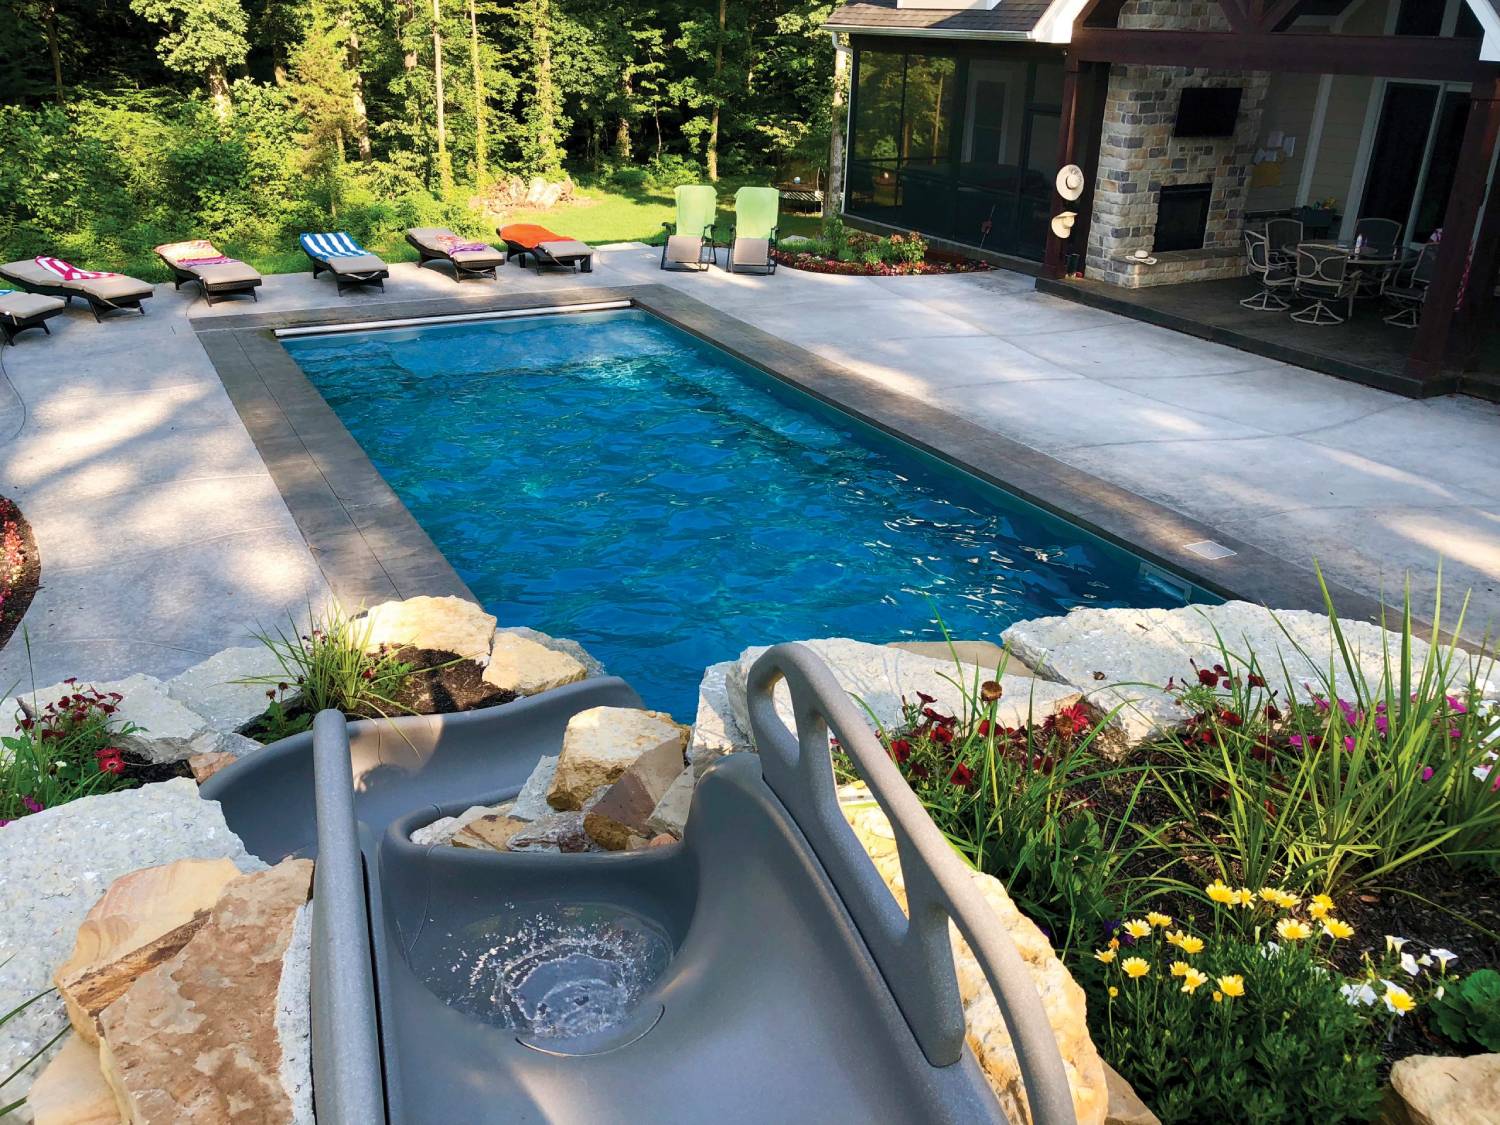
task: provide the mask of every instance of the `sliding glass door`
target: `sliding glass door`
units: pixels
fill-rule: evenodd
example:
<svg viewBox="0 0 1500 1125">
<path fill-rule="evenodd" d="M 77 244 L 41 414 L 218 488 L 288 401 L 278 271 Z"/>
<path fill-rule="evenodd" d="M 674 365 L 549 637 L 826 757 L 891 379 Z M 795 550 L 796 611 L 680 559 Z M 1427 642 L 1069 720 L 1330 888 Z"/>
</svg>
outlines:
<svg viewBox="0 0 1500 1125">
<path fill-rule="evenodd" d="M 1359 218 L 1379 217 L 1401 222 L 1406 242 L 1425 243 L 1442 224 L 1469 110 L 1469 96 L 1464 89 L 1419 82 L 1391 82 L 1386 85 L 1359 214 Z"/>
</svg>

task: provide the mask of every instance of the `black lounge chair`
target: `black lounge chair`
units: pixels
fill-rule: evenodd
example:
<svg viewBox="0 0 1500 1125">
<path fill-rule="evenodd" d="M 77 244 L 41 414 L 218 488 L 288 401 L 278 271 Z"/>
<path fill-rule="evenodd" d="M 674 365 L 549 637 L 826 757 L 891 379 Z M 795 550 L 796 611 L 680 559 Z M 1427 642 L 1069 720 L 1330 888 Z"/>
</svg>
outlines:
<svg viewBox="0 0 1500 1125">
<path fill-rule="evenodd" d="M 155 294 L 152 286 L 145 281 L 113 272 L 82 270 L 56 257 L 39 256 L 35 258 L 0 265 L 0 276 L 33 293 L 62 298 L 69 305 L 75 296 L 87 301 L 96 320 L 102 320 L 102 313 L 131 309 L 144 316 L 143 301 Z"/>
<path fill-rule="evenodd" d="M 389 275 L 389 268 L 383 260 L 363 248 L 347 232 L 303 233 L 298 240 L 312 264 L 313 278 L 325 271 L 334 275 L 338 292 L 342 294 L 347 288 L 375 283 L 383 292 L 384 281 Z"/>
<path fill-rule="evenodd" d="M 207 239 L 156 246 L 154 253 L 173 271 L 174 289 L 180 289 L 183 284 L 197 282 L 208 305 L 212 305 L 216 300 L 230 296 L 247 294 L 257 301 L 256 289 L 264 281 L 259 272 L 245 262 L 225 256 Z"/>
<path fill-rule="evenodd" d="M 449 263 L 453 267 L 456 283 L 466 279 L 497 278 L 497 268 L 506 262 L 507 254 L 486 243 L 463 238 L 447 228 L 411 228 L 406 231 L 406 241 L 419 253 L 419 265 L 424 266 L 430 262 L 441 261 Z"/>
<path fill-rule="evenodd" d="M 44 321 L 63 311 L 67 304 L 65 300 L 55 297 L 12 290 L 0 290 L 0 331 L 5 345 L 13 345 L 17 334 L 28 329 L 40 327 L 50 336 L 50 330 Z"/>
</svg>

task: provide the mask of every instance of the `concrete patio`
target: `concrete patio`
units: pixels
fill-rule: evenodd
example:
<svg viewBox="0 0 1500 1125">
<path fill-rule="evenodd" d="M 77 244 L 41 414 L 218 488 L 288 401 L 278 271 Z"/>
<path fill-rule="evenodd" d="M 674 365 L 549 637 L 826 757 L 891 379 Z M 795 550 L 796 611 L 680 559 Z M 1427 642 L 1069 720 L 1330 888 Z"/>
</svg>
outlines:
<svg viewBox="0 0 1500 1125">
<path fill-rule="evenodd" d="M 1316 557 L 1331 578 L 1366 594 L 1396 594 L 1409 571 L 1420 608 L 1429 608 L 1439 556 L 1449 598 L 1473 589 L 1467 634 L 1478 637 L 1500 616 L 1500 406 L 1466 398 L 1409 400 L 1036 293 L 1029 278 L 1003 272 L 934 278 L 848 278 L 781 270 L 774 276 L 662 273 L 654 250 L 628 245 L 600 252 L 592 275 L 542 275 L 512 267 L 501 271 L 499 289 L 514 292 L 663 283 L 900 394 L 916 397 L 1273 554 L 1308 574 Z M 455 311 L 497 286 L 398 264 L 386 290 L 336 295 L 332 282 L 303 274 L 269 277 L 258 305 L 236 300 L 208 308 L 197 295 L 160 285 L 144 319 L 122 315 L 98 326 L 82 308 L 52 320 L 54 339 L 31 333 L 4 351 L 0 393 L 0 491 L 15 498 L 36 530 L 43 562 L 43 586 L 26 618 L 38 684 L 73 675 L 104 680 L 137 671 L 166 676 L 326 599 L 328 587 L 210 363 L 190 319 L 357 304 L 378 320 L 382 303 L 450 297 Z M 20 633 L 0 654 L 0 691 L 30 678 Z"/>
</svg>

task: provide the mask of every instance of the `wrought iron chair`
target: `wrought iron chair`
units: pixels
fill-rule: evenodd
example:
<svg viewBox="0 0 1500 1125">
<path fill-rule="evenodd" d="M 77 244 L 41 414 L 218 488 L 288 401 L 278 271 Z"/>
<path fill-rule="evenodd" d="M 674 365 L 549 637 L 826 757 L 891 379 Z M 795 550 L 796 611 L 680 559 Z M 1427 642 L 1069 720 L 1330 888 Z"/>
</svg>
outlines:
<svg viewBox="0 0 1500 1125">
<path fill-rule="evenodd" d="M 1365 253 L 1371 256 L 1387 256 L 1394 255 L 1401 244 L 1404 225 L 1398 221 L 1382 218 L 1366 218 L 1358 221 L 1355 228 L 1355 237 L 1357 242 L 1362 239 Z"/>
<path fill-rule="evenodd" d="M 1435 243 L 1425 244 L 1411 268 L 1392 271 L 1387 278 L 1381 294 L 1397 308 L 1383 318 L 1385 323 L 1400 327 L 1417 328 L 1420 315 L 1437 262 L 1439 246 Z"/>
<path fill-rule="evenodd" d="M 1342 323 L 1352 315 L 1355 288 L 1353 275 L 1349 268 L 1349 254 L 1347 250 L 1330 247 L 1300 246 L 1297 252 L 1295 290 L 1297 296 L 1310 300 L 1310 304 L 1290 315 L 1293 320 L 1309 325 L 1324 326 Z M 1341 316 L 1331 307 L 1330 302 L 1347 301 L 1347 315 Z"/>
<path fill-rule="evenodd" d="M 1259 281 L 1260 289 L 1258 293 L 1239 302 L 1245 308 L 1263 311 L 1278 311 L 1288 309 L 1288 303 L 1278 292 L 1293 288 L 1297 279 L 1289 262 L 1275 260 L 1272 256 L 1267 236 L 1247 229 L 1244 233 L 1247 258 L 1247 273 Z"/>
<path fill-rule="evenodd" d="M 1282 217 L 1269 219 L 1266 224 L 1265 235 L 1268 245 L 1268 255 L 1270 262 L 1291 265 L 1295 260 L 1296 248 L 1304 239 L 1304 225 L 1302 221 L 1292 218 Z"/>
</svg>

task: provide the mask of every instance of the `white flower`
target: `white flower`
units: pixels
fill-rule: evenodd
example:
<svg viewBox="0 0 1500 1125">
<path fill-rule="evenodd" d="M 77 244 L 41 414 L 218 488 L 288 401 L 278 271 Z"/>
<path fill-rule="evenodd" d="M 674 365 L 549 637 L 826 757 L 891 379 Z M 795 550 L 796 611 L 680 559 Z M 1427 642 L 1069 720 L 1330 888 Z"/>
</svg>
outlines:
<svg viewBox="0 0 1500 1125">
<path fill-rule="evenodd" d="M 1347 983 L 1340 988 L 1340 992 L 1350 1006 L 1372 1006 L 1376 1001 L 1377 995 L 1368 981 Z"/>
<path fill-rule="evenodd" d="M 1435 998 L 1440 1000 L 1445 996 L 1445 986 L 1439 984 L 1434 994 Z"/>
<path fill-rule="evenodd" d="M 1417 961 L 1410 953 L 1402 952 L 1400 959 L 1400 968 L 1409 975 L 1414 977 L 1418 975 L 1420 971 Z"/>
<path fill-rule="evenodd" d="M 1433 963 L 1433 957 L 1429 954 L 1425 954 L 1416 960 L 1418 964 L 1424 967 L 1430 967 Z"/>
<path fill-rule="evenodd" d="M 1452 951 L 1445 948 L 1433 948 L 1430 952 L 1431 957 L 1436 959 L 1440 964 L 1445 971 L 1450 961 L 1456 959 L 1458 955 Z"/>
<path fill-rule="evenodd" d="M 1280 951 L 1279 943 L 1268 941 L 1263 944 L 1260 950 L 1260 954 L 1264 960 L 1276 956 Z"/>
<path fill-rule="evenodd" d="M 1407 939 L 1386 934 L 1385 938 L 1386 948 L 1388 952 L 1400 952 L 1406 943 Z"/>
<path fill-rule="evenodd" d="M 1477 780 L 1483 781 L 1487 780 L 1492 768 L 1490 765 L 1474 766 L 1471 772 Z"/>
</svg>

